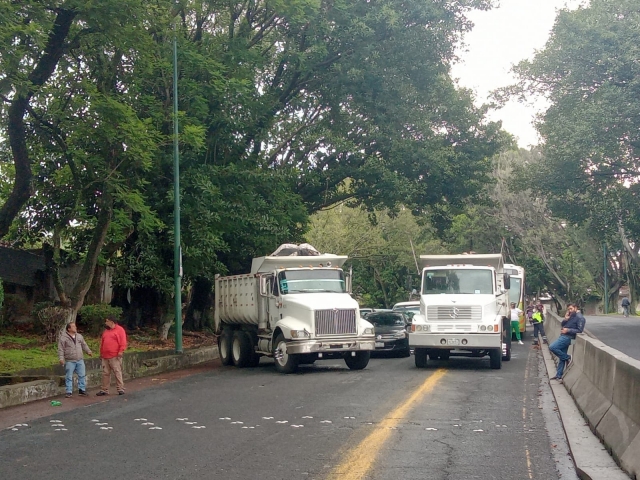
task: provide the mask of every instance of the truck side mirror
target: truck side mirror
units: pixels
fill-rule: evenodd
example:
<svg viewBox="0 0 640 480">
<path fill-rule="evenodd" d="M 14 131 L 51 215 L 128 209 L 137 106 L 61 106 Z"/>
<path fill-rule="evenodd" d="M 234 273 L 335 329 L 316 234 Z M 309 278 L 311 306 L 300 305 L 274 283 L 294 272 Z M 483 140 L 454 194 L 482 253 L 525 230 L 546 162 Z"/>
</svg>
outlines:
<svg viewBox="0 0 640 480">
<path fill-rule="evenodd" d="M 351 270 L 348 272 L 344 272 L 345 284 L 345 288 L 347 293 L 351 293 L 352 287 L 352 272 Z"/>
<path fill-rule="evenodd" d="M 504 276 L 504 288 L 507 290 L 511 289 L 510 288 L 510 275 L 507 273 L 505 273 Z"/>
</svg>

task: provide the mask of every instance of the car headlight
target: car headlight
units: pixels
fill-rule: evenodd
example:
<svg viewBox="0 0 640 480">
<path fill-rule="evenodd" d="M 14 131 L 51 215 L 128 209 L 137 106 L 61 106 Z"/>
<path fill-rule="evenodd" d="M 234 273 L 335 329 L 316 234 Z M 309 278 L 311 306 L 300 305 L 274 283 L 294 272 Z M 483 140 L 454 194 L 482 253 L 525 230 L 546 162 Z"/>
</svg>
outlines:
<svg viewBox="0 0 640 480">
<path fill-rule="evenodd" d="M 396 332 L 394 335 L 395 338 L 405 338 L 406 336 L 406 332 L 404 331 L 398 331 L 400 332 Z"/>
<path fill-rule="evenodd" d="M 365 328 L 363 332 L 363 335 L 374 335 L 374 328 Z"/>
<path fill-rule="evenodd" d="M 301 330 L 291 330 L 291 338 L 307 338 L 311 336 L 311 334 L 305 329 Z"/>
</svg>

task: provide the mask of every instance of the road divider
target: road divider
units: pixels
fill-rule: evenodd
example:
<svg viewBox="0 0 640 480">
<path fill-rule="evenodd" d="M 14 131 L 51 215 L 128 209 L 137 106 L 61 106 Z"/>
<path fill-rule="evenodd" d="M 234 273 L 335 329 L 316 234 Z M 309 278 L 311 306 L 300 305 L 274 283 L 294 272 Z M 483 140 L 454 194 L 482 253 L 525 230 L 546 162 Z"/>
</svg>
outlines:
<svg viewBox="0 0 640 480">
<path fill-rule="evenodd" d="M 633 478 L 640 478 L 640 362 L 606 345 L 602 342 L 583 334 L 578 335 L 569 352 L 572 357 L 572 362 L 563 379 L 564 385 L 574 399 L 578 408 L 587 421 L 590 427 L 623 470 Z M 560 334 L 561 319 L 551 312 L 547 312 L 545 326 L 549 341 L 555 340 Z"/>
<path fill-rule="evenodd" d="M 446 369 L 438 369 L 431 374 L 404 402 L 388 414 L 384 418 L 365 439 L 345 454 L 340 464 L 335 467 L 329 475 L 328 479 L 353 480 L 359 480 L 365 477 L 375 462 L 384 444 L 400 422 L 407 417 L 412 408 L 426 395 L 433 391 L 438 382 L 446 373 Z"/>
</svg>

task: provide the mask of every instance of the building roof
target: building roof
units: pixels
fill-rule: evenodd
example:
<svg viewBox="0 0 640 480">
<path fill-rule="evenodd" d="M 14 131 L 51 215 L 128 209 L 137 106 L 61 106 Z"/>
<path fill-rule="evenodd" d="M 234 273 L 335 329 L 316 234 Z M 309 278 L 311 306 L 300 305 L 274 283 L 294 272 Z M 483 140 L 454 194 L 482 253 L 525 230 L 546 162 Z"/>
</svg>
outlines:
<svg viewBox="0 0 640 480">
<path fill-rule="evenodd" d="M 0 246 L 0 278 L 5 282 L 25 286 L 34 286 L 36 283 L 36 275 L 38 271 L 45 271 L 46 268 L 44 256 L 21 250 Z"/>
</svg>

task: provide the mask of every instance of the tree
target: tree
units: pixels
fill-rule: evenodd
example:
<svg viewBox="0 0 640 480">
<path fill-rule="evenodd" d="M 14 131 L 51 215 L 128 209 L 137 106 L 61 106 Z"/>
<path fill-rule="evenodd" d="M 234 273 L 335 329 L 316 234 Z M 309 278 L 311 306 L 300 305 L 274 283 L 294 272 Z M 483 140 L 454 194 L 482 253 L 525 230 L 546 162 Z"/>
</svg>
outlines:
<svg viewBox="0 0 640 480">
<path fill-rule="evenodd" d="M 360 208 L 350 208 L 342 204 L 312 215 L 311 228 L 305 238 L 320 251 L 350 256 L 346 268 L 353 267 L 354 276 L 353 285 L 353 292 L 363 306 L 379 308 L 390 308 L 397 302 L 407 300 L 413 288 L 420 289 L 420 275 L 417 270 L 416 259 L 422 254 L 445 253 L 436 237 L 434 229 L 426 222 L 419 223 L 414 215 L 408 209 L 402 209 L 396 216 L 384 211 L 368 212 Z"/>
<path fill-rule="evenodd" d="M 640 80 L 637 52 L 640 33 L 637 27 L 640 17 L 639 3 L 634 0 L 593 0 L 588 6 L 572 11 L 560 11 L 548 43 L 531 61 L 523 61 L 515 69 L 521 82 L 506 93 L 525 95 L 535 93 L 545 95 L 552 105 L 541 117 L 538 128 L 544 141 L 544 157 L 533 177 L 532 187 L 548 196 L 550 207 L 554 214 L 574 222 L 591 226 L 600 243 L 606 242 L 617 257 L 624 251 L 622 279 L 626 277 L 631 287 L 634 300 L 638 298 L 638 273 L 640 245 L 640 225 L 637 220 L 640 211 L 638 173 L 640 166 Z M 608 296 L 618 293 L 607 291 Z"/>
</svg>

